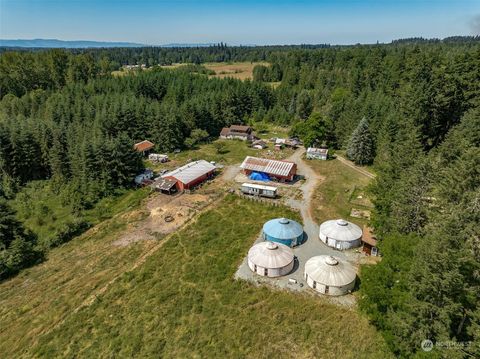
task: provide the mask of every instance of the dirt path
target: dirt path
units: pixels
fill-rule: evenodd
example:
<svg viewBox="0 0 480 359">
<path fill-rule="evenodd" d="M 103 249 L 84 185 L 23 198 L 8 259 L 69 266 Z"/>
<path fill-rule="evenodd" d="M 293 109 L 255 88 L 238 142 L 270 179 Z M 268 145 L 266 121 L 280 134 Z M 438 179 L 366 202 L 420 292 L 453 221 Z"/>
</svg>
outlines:
<svg viewBox="0 0 480 359">
<path fill-rule="evenodd" d="M 366 170 L 366 169 L 356 165 L 352 162 L 341 156 L 337 154 L 336 157 L 338 160 L 347 166 L 351 167 L 352 168 L 362 174 L 369 178 L 373 179 L 377 176 L 376 175 Z"/>
<path fill-rule="evenodd" d="M 314 192 L 317 187 L 325 178 L 314 171 L 302 158 L 305 152 L 305 148 L 299 148 L 287 159 L 297 163 L 297 172 L 305 178 L 304 182 L 300 187 L 303 196 L 301 200 L 297 200 L 292 198 L 287 200 L 287 204 L 296 209 L 300 210 L 300 211 L 304 225 L 304 230 L 309 238 L 316 238 L 318 235 L 318 226 L 314 220 L 311 211 L 311 204 Z"/>
</svg>

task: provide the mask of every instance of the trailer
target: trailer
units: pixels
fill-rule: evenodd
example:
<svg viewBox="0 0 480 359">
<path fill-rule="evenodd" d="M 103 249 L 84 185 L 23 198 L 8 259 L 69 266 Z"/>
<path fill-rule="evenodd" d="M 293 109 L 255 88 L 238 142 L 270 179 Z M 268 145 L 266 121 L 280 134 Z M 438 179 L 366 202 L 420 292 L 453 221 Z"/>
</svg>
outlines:
<svg viewBox="0 0 480 359">
<path fill-rule="evenodd" d="M 155 162 L 164 163 L 169 161 L 168 155 L 164 154 L 162 154 L 151 153 L 148 157 L 149 160 Z"/>
<path fill-rule="evenodd" d="M 276 198 L 277 196 L 277 187 L 267 186 L 257 184 L 247 183 L 243 183 L 241 187 L 241 189 L 242 193 L 252 195 L 265 197 L 272 198 Z"/>
</svg>

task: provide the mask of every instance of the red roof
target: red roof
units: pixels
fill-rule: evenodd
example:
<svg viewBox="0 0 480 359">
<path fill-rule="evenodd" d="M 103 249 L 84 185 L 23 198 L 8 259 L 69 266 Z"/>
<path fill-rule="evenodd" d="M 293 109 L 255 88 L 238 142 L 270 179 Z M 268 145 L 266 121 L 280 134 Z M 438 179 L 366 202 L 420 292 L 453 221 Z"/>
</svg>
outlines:
<svg viewBox="0 0 480 359">
<path fill-rule="evenodd" d="M 143 152 L 152 149 L 154 146 L 155 145 L 151 142 L 147 140 L 145 140 L 135 144 L 134 147 L 138 152 Z"/>
</svg>

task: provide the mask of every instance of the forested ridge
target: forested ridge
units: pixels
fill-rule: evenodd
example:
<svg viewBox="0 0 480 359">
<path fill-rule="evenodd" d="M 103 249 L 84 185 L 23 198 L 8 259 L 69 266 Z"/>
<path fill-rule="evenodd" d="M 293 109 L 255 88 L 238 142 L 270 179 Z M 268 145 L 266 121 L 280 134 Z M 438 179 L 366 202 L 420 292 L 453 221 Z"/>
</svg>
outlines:
<svg viewBox="0 0 480 359">
<path fill-rule="evenodd" d="M 192 145 L 192 131 L 199 128 L 215 138 L 223 125 L 268 122 L 292 126 L 292 135 L 299 135 L 307 144 L 324 143 L 334 149 L 346 149 L 349 157 L 357 163 L 373 165 L 378 175 L 371 189 L 374 196 L 375 208 L 372 223 L 379 238 L 383 259 L 378 265 L 362 267 L 359 305 L 383 334 L 393 352 L 402 358 L 421 355 L 420 342 L 425 339 L 474 344 L 448 351 L 449 357 L 479 356 L 480 326 L 480 217 L 480 46 L 477 40 L 427 41 L 411 39 L 387 45 L 309 48 L 227 47 L 168 49 L 113 49 L 74 51 L 5 52 L 0 55 L 0 164 L 2 201 L 0 211 L 9 215 L 0 228 L 1 257 L 0 274 L 4 278 L 41 258 L 46 249 L 15 218 L 8 204 L 31 181 L 44 180 L 65 203 L 81 211 L 117 189 L 130 186 L 134 174 L 142 168 L 141 160 L 132 148 L 133 142 L 147 138 L 155 142 L 160 152 Z M 177 62 L 234 61 L 268 61 L 271 65 L 255 67 L 253 81 L 210 79 L 193 66 L 191 71 L 154 68 L 119 78 L 112 77 L 109 72 L 123 63 L 146 63 L 150 65 Z M 445 352 L 435 350 L 432 355 L 445 356 Z M 282 82 L 273 88 L 268 82 Z"/>
</svg>

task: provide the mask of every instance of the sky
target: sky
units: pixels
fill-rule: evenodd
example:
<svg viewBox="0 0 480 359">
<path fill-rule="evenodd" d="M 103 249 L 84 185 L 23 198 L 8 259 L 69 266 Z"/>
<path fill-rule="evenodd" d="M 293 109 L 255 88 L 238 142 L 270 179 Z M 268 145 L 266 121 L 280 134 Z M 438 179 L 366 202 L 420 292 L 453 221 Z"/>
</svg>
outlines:
<svg viewBox="0 0 480 359">
<path fill-rule="evenodd" d="M 153 45 L 173 43 L 213 43 L 224 42 L 231 45 L 298 44 L 343 44 L 389 42 L 394 39 L 413 37 L 440 38 L 456 35 L 480 35 L 480 0 L 296 0 L 226 0 L 138 0 L 0 0 L 0 39 L 32 39 L 36 38 L 70 40 L 125 41 Z"/>
</svg>

